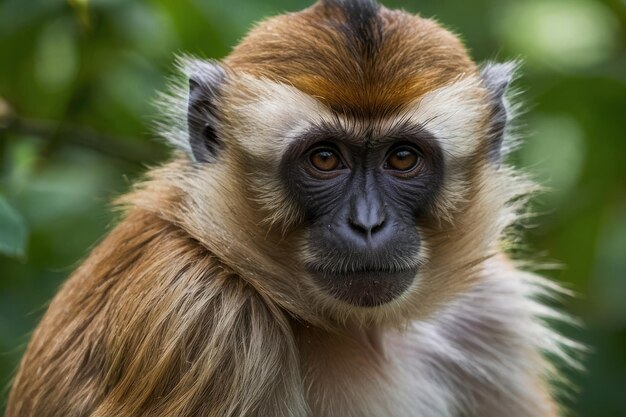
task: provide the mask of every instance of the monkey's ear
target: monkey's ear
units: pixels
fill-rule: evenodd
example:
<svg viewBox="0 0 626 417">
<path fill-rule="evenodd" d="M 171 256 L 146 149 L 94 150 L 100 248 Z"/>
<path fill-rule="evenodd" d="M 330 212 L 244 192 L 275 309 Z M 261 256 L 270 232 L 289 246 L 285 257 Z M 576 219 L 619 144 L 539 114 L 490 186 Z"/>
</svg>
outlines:
<svg viewBox="0 0 626 417">
<path fill-rule="evenodd" d="M 507 123 L 510 117 L 508 105 L 505 95 L 507 88 L 514 77 L 518 64 L 514 62 L 500 63 L 488 63 L 482 66 L 480 76 L 488 92 L 490 103 L 490 115 L 491 123 L 489 131 L 488 155 L 490 159 L 497 163 L 501 162 L 503 142 L 507 127 Z"/>
<path fill-rule="evenodd" d="M 217 63 L 198 60 L 189 60 L 185 62 L 184 69 L 188 78 L 189 87 L 187 111 L 187 121 L 189 148 L 196 162 L 214 162 L 223 145 L 218 128 L 220 116 L 216 103 L 225 82 L 226 76 L 224 69 Z"/>
</svg>

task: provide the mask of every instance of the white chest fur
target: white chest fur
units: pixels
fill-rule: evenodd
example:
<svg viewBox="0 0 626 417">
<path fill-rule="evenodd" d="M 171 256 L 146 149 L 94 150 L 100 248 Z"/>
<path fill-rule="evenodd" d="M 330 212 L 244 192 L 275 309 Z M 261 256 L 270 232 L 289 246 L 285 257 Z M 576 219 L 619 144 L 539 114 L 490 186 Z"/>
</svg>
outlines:
<svg viewBox="0 0 626 417">
<path fill-rule="evenodd" d="M 331 334 L 312 328 L 304 328 L 299 338 L 301 357 L 307 366 L 303 371 L 304 385 L 314 417 L 380 417 L 539 417 L 556 415 L 553 404 L 545 397 L 543 386 L 552 369 L 542 357 L 542 351 L 563 355 L 561 338 L 543 324 L 542 317 L 558 314 L 534 300 L 538 292 L 546 291 L 536 276 L 516 271 L 515 275 L 486 280 L 429 320 L 411 323 L 406 329 L 352 329 L 343 334 Z"/>
</svg>

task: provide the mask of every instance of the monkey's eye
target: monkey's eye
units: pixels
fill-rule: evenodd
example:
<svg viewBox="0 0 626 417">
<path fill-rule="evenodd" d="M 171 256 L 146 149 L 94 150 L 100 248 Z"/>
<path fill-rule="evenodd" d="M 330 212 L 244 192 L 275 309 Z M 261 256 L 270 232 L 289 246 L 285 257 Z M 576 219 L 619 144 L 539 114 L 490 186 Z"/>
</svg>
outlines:
<svg viewBox="0 0 626 417">
<path fill-rule="evenodd" d="M 335 150 L 330 148 L 317 148 L 310 153 L 309 160 L 313 167 L 320 171 L 327 172 L 342 169 L 343 165 L 341 159 Z"/>
<path fill-rule="evenodd" d="M 408 172 L 414 170 L 418 165 L 421 159 L 419 152 L 415 148 L 408 146 L 398 146 L 389 153 L 383 167 L 385 169 L 403 172 Z"/>
</svg>

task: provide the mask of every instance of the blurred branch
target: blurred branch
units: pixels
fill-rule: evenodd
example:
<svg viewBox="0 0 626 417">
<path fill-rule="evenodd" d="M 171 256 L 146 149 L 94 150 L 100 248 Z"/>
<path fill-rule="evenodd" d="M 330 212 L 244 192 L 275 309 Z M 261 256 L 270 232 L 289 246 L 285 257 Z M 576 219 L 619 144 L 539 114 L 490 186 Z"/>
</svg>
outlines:
<svg viewBox="0 0 626 417">
<path fill-rule="evenodd" d="M 8 103 L 0 98 L 0 133 L 5 132 L 16 133 L 36 136 L 47 140 L 51 140 L 56 137 L 61 138 L 63 143 L 87 148 L 107 156 L 133 163 L 142 164 L 156 161 L 163 158 L 164 154 L 155 143 L 153 147 L 138 145 L 133 139 L 98 133 L 89 128 L 49 120 L 31 119 L 22 117 L 13 112 Z"/>
</svg>

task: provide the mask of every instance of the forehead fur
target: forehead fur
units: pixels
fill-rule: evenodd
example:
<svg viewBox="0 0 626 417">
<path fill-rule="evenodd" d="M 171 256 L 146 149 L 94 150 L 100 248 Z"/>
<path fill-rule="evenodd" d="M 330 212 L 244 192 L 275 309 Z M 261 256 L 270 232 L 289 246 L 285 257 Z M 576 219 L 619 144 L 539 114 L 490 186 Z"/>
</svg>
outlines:
<svg viewBox="0 0 626 417">
<path fill-rule="evenodd" d="M 477 70 L 460 41 L 452 34 L 433 21 L 401 11 L 389 10 L 370 0 L 322 0 L 304 11 L 277 16 L 261 23 L 249 34 L 225 61 L 230 67 L 253 75 L 287 83 L 319 99 L 335 111 L 361 116 L 382 116 L 391 114 L 425 93 L 448 83 L 464 75 L 475 74 Z"/>
</svg>

